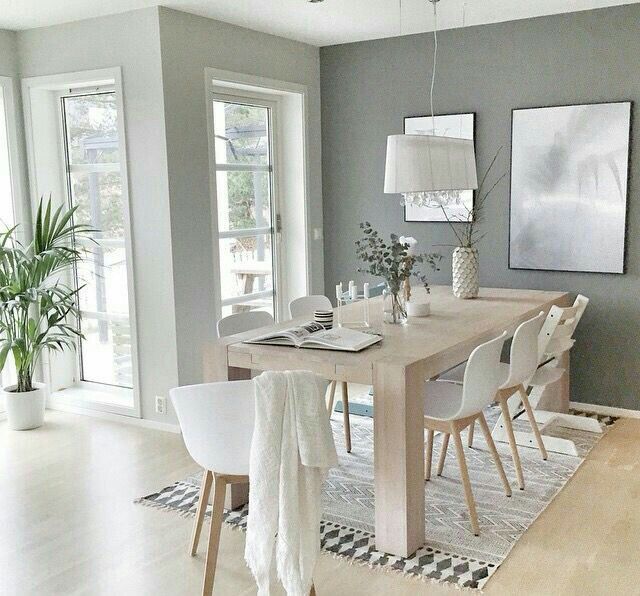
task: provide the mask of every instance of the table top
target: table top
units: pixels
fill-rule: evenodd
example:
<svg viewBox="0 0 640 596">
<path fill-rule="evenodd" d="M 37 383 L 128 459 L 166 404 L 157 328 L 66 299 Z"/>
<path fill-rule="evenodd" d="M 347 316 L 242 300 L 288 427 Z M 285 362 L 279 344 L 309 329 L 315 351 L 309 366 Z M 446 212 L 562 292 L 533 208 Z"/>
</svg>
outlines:
<svg viewBox="0 0 640 596">
<path fill-rule="evenodd" d="M 410 318 L 405 326 L 382 323 L 382 297 L 370 300 L 370 317 L 371 329 L 383 333 L 383 341 L 358 353 L 276 346 L 246 344 L 240 342 L 268 331 L 290 327 L 309 318 L 283 322 L 269 327 L 222 339 L 216 342 L 226 344 L 229 366 L 259 370 L 307 369 L 322 374 L 326 378 L 371 384 L 376 363 L 383 361 L 401 367 L 419 364 L 424 367 L 423 374 L 428 377 L 438 374 L 465 360 L 477 345 L 505 331 L 511 336 L 519 324 L 556 304 L 562 306 L 570 305 L 569 293 L 563 292 L 493 288 L 482 288 L 477 299 L 463 300 L 453 297 L 450 286 L 433 286 L 429 298 L 423 288 L 413 288 L 413 296 L 416 301 L 431 300 L 431 315 L 424 318 Z M 349 318 L 348 311 L 362 308 L 361 302 L 345 306 L 345 321 Z"/>
</svg>

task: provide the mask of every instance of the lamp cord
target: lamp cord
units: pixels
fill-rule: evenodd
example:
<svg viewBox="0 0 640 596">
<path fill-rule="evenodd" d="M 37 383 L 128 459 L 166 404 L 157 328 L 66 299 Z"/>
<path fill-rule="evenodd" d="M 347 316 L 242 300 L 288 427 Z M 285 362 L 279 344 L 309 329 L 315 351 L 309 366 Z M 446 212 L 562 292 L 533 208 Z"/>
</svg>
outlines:
<svg viewBox="0 0 640 596">
<path fill-rule="evenodd" d="M 432 74 L 430 90 L 430 104 L 432 123 L 432 133 L 435 137 L 436 132 L 435 125 L 435 119 L 433 101 L 433 95 L 435 82 L 437 62 L 438 41 L 437 36 L 437 1 L 429 0 L 433 4 L 434 20 L 434 48 L 433 59 Z"/>
</svg>

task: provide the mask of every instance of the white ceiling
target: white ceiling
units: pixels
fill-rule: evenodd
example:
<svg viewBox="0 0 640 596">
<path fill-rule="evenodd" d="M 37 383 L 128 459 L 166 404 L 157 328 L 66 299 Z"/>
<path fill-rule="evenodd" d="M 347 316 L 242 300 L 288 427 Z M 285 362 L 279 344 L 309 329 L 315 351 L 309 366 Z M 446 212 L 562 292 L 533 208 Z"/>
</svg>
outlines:
<svg viewBox="0 0 640 596">
<path fill-rule="evenodd" d="M 325 0 L 319 3 L 310 3 L 306 0 L 168 0 L 162 5 L 320 46 L 408 34 L 433 30 L 432 5 L 426 0 Z M 498 22 L 640 2 L 640 0 L 441 0 L 438 5 L 439 29 Z M 73 21 L 157 5 L 159 0 L 0 0 L 0 28 L 19 30 Z"/>
</svg>

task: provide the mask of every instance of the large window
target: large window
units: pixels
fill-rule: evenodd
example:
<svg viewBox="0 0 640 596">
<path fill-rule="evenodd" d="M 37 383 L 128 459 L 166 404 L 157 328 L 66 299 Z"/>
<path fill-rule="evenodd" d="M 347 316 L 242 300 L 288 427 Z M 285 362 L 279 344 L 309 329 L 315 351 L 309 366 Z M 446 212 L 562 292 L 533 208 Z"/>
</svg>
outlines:
<svg viewBox="0 0 640 596">
<path fill-rule="evenodd" d="M 81 317 L 79 323 L 84 339 L 80 340 L 78 368 L 81 381 L 129 388 L 133 386 L 131 333 L 129 315 L 125 227 L 118 129 L 118 113 L 115 91 L 101 91 L 93 93 L 77 93 L 60 96 L 68 202 L 78 208 L 75 215 L 76 223 L 88 224 L 96 230 L 93 241 L 79 248 L 85 249 L 88 258 L 75 272 L 75 282 L 80 287 L 79 302 Z"/>
<path fill-rule="evenodd" d="M 221 316 L 254 309 L 265 310 L 275 315 L 276 307 L 276 250 L 277 246 L 274 180 L 274 146 L 273 123 L 275 118 L 274 106 L 268 103 L 222 95 L 215 95 L 213 101 L 214 148 L 218 230 Z"/>
</svg>

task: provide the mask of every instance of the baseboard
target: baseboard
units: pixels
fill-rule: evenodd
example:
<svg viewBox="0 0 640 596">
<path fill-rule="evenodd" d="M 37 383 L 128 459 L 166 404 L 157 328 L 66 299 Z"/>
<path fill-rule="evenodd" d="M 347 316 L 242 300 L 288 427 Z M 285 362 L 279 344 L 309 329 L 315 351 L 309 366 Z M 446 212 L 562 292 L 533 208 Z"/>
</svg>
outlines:
<svg viewBox="0 0 640 596">
<path fill-rule="evenodd" d="M 138 418 L 82 408 L 77 406 L 58 402 L 56 403 L 47 403 L 47 409 L 82 415 L 135 426 L 179 434 L 181 433 L 179 425 Z"/>
<path fill-rule="evenodd" d="M 616 407 L 613 407 L 572 401 L 570 403 L 570 407 L 577 410 L 597 413 L 598 414 L 620 417 L 640 419 L 640 411 Z"/>
</svg>

